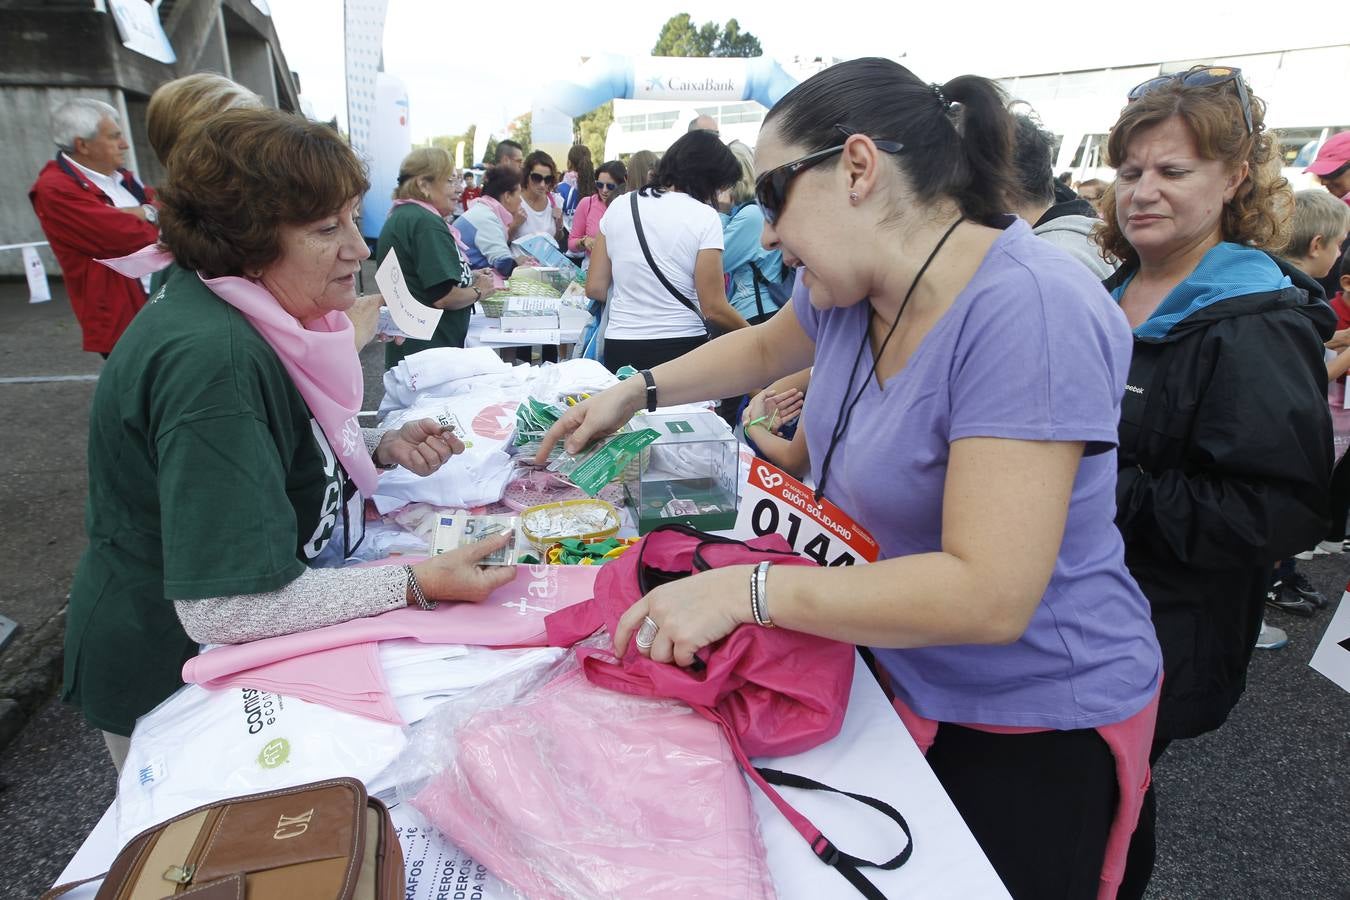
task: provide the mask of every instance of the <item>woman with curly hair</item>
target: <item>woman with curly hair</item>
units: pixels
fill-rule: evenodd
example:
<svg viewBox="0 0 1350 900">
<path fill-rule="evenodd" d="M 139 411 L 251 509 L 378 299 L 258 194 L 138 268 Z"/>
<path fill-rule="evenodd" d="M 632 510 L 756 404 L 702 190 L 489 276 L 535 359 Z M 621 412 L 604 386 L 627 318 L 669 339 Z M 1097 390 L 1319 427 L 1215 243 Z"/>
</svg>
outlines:
<svg viewBox="0 0 1350 900">
<path fill-rule="evenodd" d="M 1121 411 L 1116 521 L 1125 541 L 1127 565 L 1149 601 L 1166 668 L 1151 759 L 1156 760 L 1171 740 L 1196 736 L 1220 727 L 1245 687 L 1245 672 L 1262 624 L 1265 595 L 1274 563 L 1319 540 L 1326 528 L 1332 447 L 1322 342 L 1331 336 L 1335 319 L 1309 277 L 1266 252 L 1286 242 L 1292 203 L 1273 140 L 1264 128 L 1264 104 L 1250 93 L 1237 68 L 1199 67 L 1138 85 L 1108 138 L 1108 163 L 1117 169 L 1117 180 L 1104 197 L 1100 245 L 1124 264 L 1106 283 L 1134 330 L 1134 348 Z M 1151 790 L 1134 837 L 1121 897 L 1141 897 L 1152 869 L 1154 810 Z"/>
</svg>

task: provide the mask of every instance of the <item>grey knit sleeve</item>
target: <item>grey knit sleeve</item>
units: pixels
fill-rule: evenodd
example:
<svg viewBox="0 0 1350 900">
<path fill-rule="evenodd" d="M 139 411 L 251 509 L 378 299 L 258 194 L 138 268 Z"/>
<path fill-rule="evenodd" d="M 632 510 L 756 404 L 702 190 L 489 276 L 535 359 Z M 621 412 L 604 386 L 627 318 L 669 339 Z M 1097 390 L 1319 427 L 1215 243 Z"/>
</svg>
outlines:
<svg viewBox="0 0 1350 900">
<path fill-rule="evenodd" d="M 373 456 L 384 434 L 393 429 L 381 427 L 362 427 L 361 429 L 367 453 Z"/>
<path fill-rule="evenodd" d="M 382 566 L 366 568 L 338 569 L 309 569 L 285 587 L 273 592 L 173 602 L 176 612 L 188 636 L 199 643 L 218 644 L 235 644 L 303 631 L 390 611 L 406 605 L 408 578 L 402 566 Z"/>
</svg>

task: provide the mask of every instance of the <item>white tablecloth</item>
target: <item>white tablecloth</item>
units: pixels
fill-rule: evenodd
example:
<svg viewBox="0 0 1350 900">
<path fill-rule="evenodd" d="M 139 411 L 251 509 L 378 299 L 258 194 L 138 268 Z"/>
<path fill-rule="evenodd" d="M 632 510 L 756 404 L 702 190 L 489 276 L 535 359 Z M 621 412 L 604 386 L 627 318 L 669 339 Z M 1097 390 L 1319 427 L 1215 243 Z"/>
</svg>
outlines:
<svg viewBox="0 0 1350 900">
<path fill-rule="evenodd" d="M 859 658 L 847 715 L 841 732 L 834 740 L 797 756 L 755 760 L 759 764 L 810 777 L 834 787 L 875 797 L 891 804 L 905 816 L 913 832 L 915 848 L 910 860 L 896 871 L 862 870 L 887 896 L 913 898 L 1001 898 L 1009 895 L 885 698 Z M 817 859 L 811 849 L 753 784 L 750 789 L 766 846 L 769 864 L 780 899 L 857 896 L 840 874 Z M 823 793 L 783 790 L 784 796 L 841 849 L 856 856 L 882 861 L 894 855 L 902 845 L 898 828 L 885 817 L 848 799 Z M 114 809 L 110 807 L 58 879 L 58 884 L 106 871 L 118 851 Z M 427 853 L 426 842 L 403 835 L 406 856 L 419 860 L 420 882 L 430 887 L 449 874 L 465 871 L 466 862 L 443 844 L 439 853 Z M 73 899 L 94 897 L 95 884 L 66 895 Z"/>
</svg>

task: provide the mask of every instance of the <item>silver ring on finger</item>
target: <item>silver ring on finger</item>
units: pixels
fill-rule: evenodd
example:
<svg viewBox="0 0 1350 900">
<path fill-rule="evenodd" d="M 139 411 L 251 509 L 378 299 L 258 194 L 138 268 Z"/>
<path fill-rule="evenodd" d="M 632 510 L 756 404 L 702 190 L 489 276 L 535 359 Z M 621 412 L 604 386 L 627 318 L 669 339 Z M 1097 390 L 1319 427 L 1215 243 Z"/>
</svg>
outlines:
<svg viewBox="0 0 1350 900">
<path fill-rule="evenodd" d="M 645 616 L 635 639 L 636 646 L 642 650 L 650 650 L 653 645 L 659 626 L 657 622 L 649 616 Z"/>
</svg>

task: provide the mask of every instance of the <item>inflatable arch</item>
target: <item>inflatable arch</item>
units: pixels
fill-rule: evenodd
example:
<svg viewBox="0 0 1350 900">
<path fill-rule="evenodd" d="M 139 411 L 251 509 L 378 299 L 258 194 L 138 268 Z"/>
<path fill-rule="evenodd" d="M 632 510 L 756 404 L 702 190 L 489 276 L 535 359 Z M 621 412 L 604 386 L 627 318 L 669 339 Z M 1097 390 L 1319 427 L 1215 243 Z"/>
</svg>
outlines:
<svg viewBox="0 0 1350 900">
<path fill-rule="evenodd" d="M 561 165 L 573 141 L 573 119 L 612 99 L 687 100 L 754 100 L 770 108 L 798 82 L 769 57 L 729 58 L 628 57 L 608 54 L 590 58 L 569 77 L 552 83 L 536 97 L 532 108 L 531 129 L 532 145 L 550 153 Z"/>
</svg>

